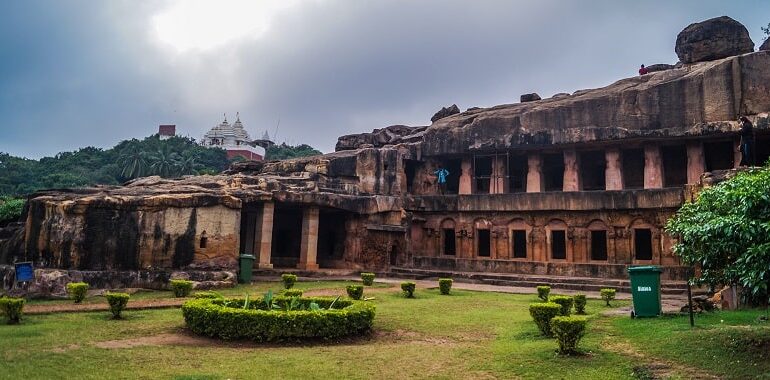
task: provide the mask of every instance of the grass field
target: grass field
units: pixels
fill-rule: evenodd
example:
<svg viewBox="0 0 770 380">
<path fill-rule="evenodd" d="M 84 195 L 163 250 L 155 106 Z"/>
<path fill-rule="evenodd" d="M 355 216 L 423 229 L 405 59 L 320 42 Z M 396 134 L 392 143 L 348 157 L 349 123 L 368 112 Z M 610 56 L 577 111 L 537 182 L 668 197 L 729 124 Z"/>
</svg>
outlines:
<svg viewBox="0 0 770 380">
<path fill-rule="evenodd" d="M 66 313 L 26 316 L 20 326 L 0 325 L 0 378 L 25 379 L 72 378 L 87 379 L 202 379 L 351 378 L 355 379 L 446 378 L 617 379 L 662 377 L 679 378 L 707 377 L 744 378 L 770 378 L 770 326 L 756 320 L 765 311 L 720 312 L 698 316 L 696 329 L 689 328 L 687 317 L 669 317 L 632 320 L 625 315 L 609 316 L 598 314 L 609 309 L 599 300 L 588 300 L 589 330 L 581 345 L 583 356 L 561 357 L 555 354 L 556 342 L 540 336 L 528 313 L 528 304 L 536 301 L 536 295 L 517 295 L 487 292 L 453 291 L 451 296 L 440 296 L 437 289 L 418 289 L 415 299 L 404 299 L 396 287 L 378 284 L 365 292 L 378 305 L 374 332 L 368 337 L 335 343 L 285 344 L 260 345 L 249 342 L 224 342 L 196 337 L 186 332 L 180 309 L 125 311 L 126 320 L 109 320 L 108 312 Z M 346 282 L 299 282 L 296 287 L 322 294 L 343 294 Z M 224 290 L 227 295 L 259 294 L 269 289 L 280 291 L 280 283 L 270 282 Z M 171 292 L 136 293 L 135 299 L 171 297 Z M 35 301 L 35 304 L 59 303 L 64 301 Z M 86 302 L 105 302 L 99 297 L 93 297 Z"/>
</svg>

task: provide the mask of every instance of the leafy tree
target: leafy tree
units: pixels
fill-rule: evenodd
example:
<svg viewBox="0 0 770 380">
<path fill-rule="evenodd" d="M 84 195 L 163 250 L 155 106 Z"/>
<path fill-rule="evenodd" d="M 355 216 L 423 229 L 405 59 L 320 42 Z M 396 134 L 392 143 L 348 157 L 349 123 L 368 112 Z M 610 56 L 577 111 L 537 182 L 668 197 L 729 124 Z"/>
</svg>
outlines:
<svg viewBox="0 0 770 380">
<path fill-rule="evenodd" d="M 22 214 L 25 202 L 25 200 L 16 198 L 8 197 L 0 197 L 0 226 L 10 222 L 18 220 Z"/>
<path fill-rule="evenodd" d="M 270 146 L 266 151 L 266 159 L 273 160 L 278 160 L 319 155 L 323 153 L 306 144 L 302 144 L 295 146 L 288 145 L 285 143 L 281 143 L 283 144 Z"/>
<path fill-rule="evenodd" d="M 770 166 L 739 173 L 730 179 L 702 191 L 694 202 L 684 204 L 674 217 L 669 220 L 666 227 L 667 231 L 678 238 L 678 242 L 674 247 L 674 252 L 688 265 L 698 264 L 702 272 L 695 282 L 716 286 L 726 284 L 738 284 L 743 286 L 749 297 L 756 302 L 768 294 L 768 284 L 770 280 Z"/>
<path fill-rule="evenodd" d="M 766 37 L 764 38 L 766 39 L 770 37 L 770 23 L 768 23 L 767 27 L 761 27 L 761 29 L 764 33 Z"/>
</svg>

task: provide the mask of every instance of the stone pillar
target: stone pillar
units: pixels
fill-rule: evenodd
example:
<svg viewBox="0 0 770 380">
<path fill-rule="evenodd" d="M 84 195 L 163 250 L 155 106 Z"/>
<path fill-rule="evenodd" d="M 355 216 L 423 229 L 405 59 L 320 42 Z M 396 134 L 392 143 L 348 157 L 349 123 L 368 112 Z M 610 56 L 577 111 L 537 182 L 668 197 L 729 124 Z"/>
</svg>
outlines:
<svg viewBox="0 0 770 380">
<path fill-rule="evenodd" d="M 622 177 L 622 168 L 620 156 L 620 152 L 618 148 L 610 148 L 605 151 L 606 168 L 605 171 L 605 190 L 623 190 Z"/>
<path fill-rule="evenodd" d="M 528 156 L 528 162 L 527 185 L 526 192 L 543 192 L 542 169 L 542 158 L 540 154 L 536 153 L 530 153 Z"/>
<path fill-rule="evenodd" d="M 303 211 L 301 244 L 300 253 L 300 258 L 298 266 L 299 269 L 310 270 L 317 270 L 319 267 L 316 261 L 317 257 L 318 226 L 319 220 L 319 209 L 316 207 L 306 207 Z"/>
<path fill-rule="evenodd" d="M 459 181 L 459 194 L 472 194 L 472 164 L 470 158 L 462 158 L 461 168 L 462 172 Z"/>
<path fill-rule="evenodd" d="M 257 256 L 257 267 L 267 269 L 272 268 L 271 259 L 272 237 L 274 217 L 274 202 L 266 202 L 262 204 L 262 209 L 257 220 L 255 234 L 256 237 L 255 242 L 254 252 Z"/>
<path fill-rule="evenodd" d="M 734 168 L 738 168 L 740 165 L 742 157 L 742 153 L 740 151 L 740 138 L 736 138 L 733 140 L 734 154 Z M 756 142 L 755 144 L 755 150 L 756 148 Z"/>
<path fill-rule="evenodd" d="M 504 188 L 506 184 L 505 177 L 505 165 L 504 161 L 501 156 L 496 156 L 493 160 L 492 175 L 490 179 L 490 194 L 500 194 L 506 192 Z"/>
<path fill-rule="evenodd" d="M 655 145 L 649 145 L 644 147 L 645 164 L 644 169 L 644 188 L 648 189 L 663 188 L 663 170 L 661 152 L 659 147 Z"/>
<path fill-rule="evenodd" d="M 705 172 L 705 160 L 702 142 L 696 141 L 687 143 L 686 147 L 687 153 L 687 184 L 694 184 L 698 182 L 701 174 Z"/>
<path fill-rule="evenodd" d="M 563 191 L 579 191 L 580 189 L 577 155 L 576 151 L 574 149 L 564 150 L 564 168 L 563 187 Z"/>
</svg>

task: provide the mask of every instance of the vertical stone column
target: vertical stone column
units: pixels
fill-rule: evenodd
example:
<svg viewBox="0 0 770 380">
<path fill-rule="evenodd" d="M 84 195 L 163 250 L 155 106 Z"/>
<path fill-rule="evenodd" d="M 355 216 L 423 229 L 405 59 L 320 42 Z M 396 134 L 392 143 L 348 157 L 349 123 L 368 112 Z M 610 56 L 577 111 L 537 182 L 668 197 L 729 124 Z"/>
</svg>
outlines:
<svg viewBox="0 0 770 380">
<path fill-rule="evenodd" d="M 256 235 L 254 251 L 258 256 L 257 261 L 257 267 L 267 269 L 272 268 L 271 259 L 272 236 L 274 217 L 274 202 L 266 202 L 262 204 L 262 209 L 257 220 L 255 231 L 255 237 Z"/>
<path fill-rule="evenodd" d="M 301 244 L 300 253 L 300 258 L 298 266 L 299 269 L 310 270 L 317 270 L 319 267 L 317 263 L 317 245 L 318 237 L 319 209 L 316 207 L 306 207 L 303 211 Z"/>
<path fill-rule="evenodd" d="M 621 163 L 620 152 L 618 148 L 610 148 L 605 151 L 606 168 L 605 171 L 605 190 L 623 190 L 622 177 L 622 167 Z"/>
<path fill-rule="evenodd" d="M 536 153 L 530 153 L 528 156 L 527 186 L 526 191 L 529 192 L 543 192 L 542 183 L 543 185 L 542 176 L 542 158 L 540 154 Z"/>
<path fill-rule="evenodd" d="M 563 187 L 563 191 L 579 191 L 580 189 L 579 174 L 578 169 L 577 154 L 574 149 L 564 150 L 564 168 Z"/>
<path fill-rule="evenodd" d="M 463 158 L 461 164 L 461 169 L 462 173 L 459 179 L 459 194 L 472 194 L 472 164 L 470 158 Z"/>
<path fill-rule="evenodd" d="M 498 194 L 505 193 L 506 178 L 505 177 L 505 164 L 503 159 L 499 155 L 493 159 L 492 175 L 490 179 L 490 194 Z"/>
<path fill-rule="evenodd" d="M 739 168 L 742 157 L 742 153 L 740 151 L 740 138 L 736 138 L 733 140 L 734 154 L 734 168 Z M 756 148 L 756 144 L 755 142 L 755 146 Z"/>
<path fill-rule="evenodd" d="M 698 182 L 701 174 L 705 172 L 705 160 L 702 142 L 696 141 L 687 143 L 686 147 L 687 155 L 687 184 L 694 184 Z"/>
<path fill-rule="evenodd" d="M 663 168 L 660 148 L 655 145 L 649 145 L 644 147 L 645 164 L 644 169 L 644 188 L 648 189 L 663 188 Z"/>
</svg>

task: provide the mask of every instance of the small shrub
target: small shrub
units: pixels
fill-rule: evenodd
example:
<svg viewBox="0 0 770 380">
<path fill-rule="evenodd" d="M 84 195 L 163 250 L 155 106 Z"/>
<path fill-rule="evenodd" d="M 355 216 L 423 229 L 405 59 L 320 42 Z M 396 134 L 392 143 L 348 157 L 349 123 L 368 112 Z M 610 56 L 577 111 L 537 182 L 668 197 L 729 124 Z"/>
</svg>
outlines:
<svg viewBox="0 0 770 380">
<path fill-rule="evenodd" d="M 87 292 L 89 288 L 89 284 L 82 282 L 76 282 L 72 283 L 67 283 L 66 288 L 68 295 L 73 299 L 75 303 L 80 303 L 86 298 Z"/>
<path fill-rule="evenodd" d="M 125 308 L 130 297 L 128 293 L 114 293 L 110 292 L 105 294 L 110 307 L 110 311 L 113 315 L 113 319 L 121 319 L 121 313 Z"/>
<path fill-rule="evenodd" d="M 346 289 L 349 297 L 355 300 L 360 300 L 363 294 L 364 288 L 362 285 L 348 285 Z"/>
<path fill-rule="evenodd" d="M 453 282 L 454 281 L 450 278 L 439 278 L 438 282 L 439 282 L 440 293 L 444 295 L 448 295 L 450 292 Z"/>
<path fill-rule="evenodd" d="M 414 298 L 414 292 L 416 288 L 416 284 L 413 282 L 402 282 L 401 284 L 401 288 L 405 297 L 408 298 Z"/>
<path fill-rule="evenodd" d="M 294 274 L 282 274 L 281 278 L 285 289 L 291 289 L 295 284 L 297 280 L 297 276 Z"/>
<path fill-rule="evenodd" d="M 299 289 L 287 289 L 282 292 L 282 296 L 289 297 L 301 297 L 303 294 L 303 290 Z"/>
<path fill-rule="evenodd" d="M 548 302 L 549 298 L 550 291 L 550 287 L 548 286 L 542 285 L 544 286 L 537 286 L 537 290 L 538 298 L 539 298 L 544 302 Z"/>
<path fill-rule="evenodd" d="M 609 301 L 615 300 L 616 290 L 611 288 L 605 288 L 600 290 L 600 292 L 602 299 L 606 302 L 606 306 L 611 306 Z"/>
<path fill-rule="evenodd" d="M 551 331 L 550 320 L 560 314 L 561 309 L 561 305 L 551 302 L 545 302 L 543 303 L 532 303 L 529 307 L 530 314 L 543 335 L 547 336 L 551 336 Z"/>
<path fill-rule="evenodd" d="M 212 291 L 198 291 L 193 294 L 194 299 L 220 299 L 224 297 L 219 293 Z"/>
<path fill-rule="evenodd" d="M 190 293 L 192 289 L 193 285 L 192 281 L 177 279 L 179 280 L 171 280 L 170 285 L 175 297 L 179 298 L 183 297 L 187 297 Z"/>
<path fill-rule="evenodd" d="M 20 322 L 23 312 L 23 308 L 26 301 L 22 298 L 12 298 L 0 297 L 0 313 L 5 315 L 6 317 L 7 324 L 17 324 Z"/>
<path fill-rule="evenodd" d="M 585 307 L 587 302 L 586 295 L 582 294 L 577 294 L 573 296 L 575 309 L 576 314 L 585 314 Z"/>
<path fill-rule="evenodd" d="M 374 282 L 375 277 L 374 273 L 363 272 L 365 273 L 361 273 L 361 277 L 364 285 L 367 286 L 372 286 Z"/>
<path fill-rule="evenodd" d="M 568 316 L 571 314 L 571 310 L 574 302 L 572 297 L 566 296 L 557 295 L 550 297 L 549 301 L 560 305 L 561 309 L 559 314 L 563 316 Z"/>
<path fill-rule="evenodd" d="M 559 345 L 559 354 L 571 354 L 576 352 L 577 345 L 582 337 L 584 336 L 587 323 L 585 317 L 556 316 L 550 322 L 553 335 L 556 337 Z"/>
</svg>

